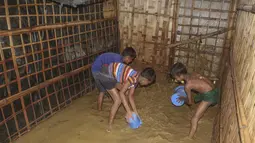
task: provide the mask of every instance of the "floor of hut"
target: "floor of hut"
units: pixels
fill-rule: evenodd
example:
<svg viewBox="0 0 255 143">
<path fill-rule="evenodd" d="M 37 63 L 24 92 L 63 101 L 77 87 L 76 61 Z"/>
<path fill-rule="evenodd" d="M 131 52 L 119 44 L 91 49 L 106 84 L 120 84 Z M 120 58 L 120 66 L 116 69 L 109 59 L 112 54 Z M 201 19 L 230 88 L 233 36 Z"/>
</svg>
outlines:
<svg viewBox="0 0 255 143">
<path fill-rule="evenodd" d="M 157 83 L 146 88 L 139 88 L 135 93 L 135 99 L 139 113 L 144 124 L 138 129 L 134 130 L 130 129 L 124 119 L 125 111 L 123 107 L 120 108 L 116 116 L 112 132 L 106 132 L 109 112 L 112 102 L 111 100 L 104 101 L 103 108 L 101 112 L 96 109 L 97 92 L 93 92 L 76 100 L 67 108 L 37 126 L 33 130 L 16 141 L 16 143 L 93 143 L 147 143 L 209 143 L 211 139 L 213 121 L 217 110 L 215 107 L 209 108 L 205 115 L 201 120 L 199 124 L 195 139 L 191 140 L 187 138 L 188 132 L 189 132 L 191 112 L 187 106 L 175 107 L 171 104 L 169 98 L 172 93 L 173 89 L 176 85 L 167 82 L 164 75 L 162 75 L 157 77 Z"/>
</svg>

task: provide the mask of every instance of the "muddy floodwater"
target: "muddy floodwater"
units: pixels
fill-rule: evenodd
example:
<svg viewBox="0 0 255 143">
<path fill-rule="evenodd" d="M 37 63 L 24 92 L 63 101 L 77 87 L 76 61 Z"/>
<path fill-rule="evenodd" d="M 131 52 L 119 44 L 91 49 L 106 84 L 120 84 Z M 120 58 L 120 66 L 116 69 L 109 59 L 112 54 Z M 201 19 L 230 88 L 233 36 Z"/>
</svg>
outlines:
<svg viewBox="0 0 255 143">
<path fill-rule="evenodd" d="M 95 91 L 80 98 L 74 101 L 72 104 L 49 119 L 43 122 L 15 142 L 18 143 L 210 143 L 212 131 L 213 121 L 216 114 L 216 107 L 209 108 L 205 115 L 199 123 L 198 129 L 194 141 L 187 138 L 190 125 L 190 120 L 192 113 L 187 106 L 178 107 L 174 107 L 171 103 L 169 99 L 173 91 L 173 89 L 176 85 L 172 83 L 168 83 L 163 75 L 162 77 L 158 76 L 157 79 L 157 83 L 145 88 L 138 88 L 135 92 L 135 99 L 139 114 L 144 124 L 138 129 L 134 130 L 129 128 L 124 118 L 125 114 L 124 108 L 120 107 L 115 119 L 112 132 L 106 132 L 109 112 L 112 102 L 111 100 L 106 98 L 103 105 L 103 111 L 97 111 L 96 108 L 97 92 Z"/>
</svg>

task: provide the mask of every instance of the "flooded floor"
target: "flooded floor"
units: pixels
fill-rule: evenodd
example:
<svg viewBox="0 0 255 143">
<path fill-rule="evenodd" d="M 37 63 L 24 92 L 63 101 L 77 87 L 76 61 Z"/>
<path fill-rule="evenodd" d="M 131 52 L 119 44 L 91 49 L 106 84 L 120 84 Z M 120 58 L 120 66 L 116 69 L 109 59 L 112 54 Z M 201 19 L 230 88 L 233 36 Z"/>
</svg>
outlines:
<svg viewBox="0 0 255 143">
<path fill-rule="evenodd" d="M 171 103 L 169 99 L 175 86 L 171 83 L 167 83 L 164 76 L 157 78 L 158 84 L 151 85 L 150 87 L 144 88 L 138 88 L 135 93 L 135 99 L 139 114 L 144 124 L 138 129 L 134 130 L 130 129 L 124 119 L 125 111 L 122 106 L 117 113 L 112 132 L 106 132 L 109 112 L 112 102 L 109 98 L 105 100 L 103 106 L 103 111 L 97 111 L 96 109 L 97 91 L 84 96 L 76 100 L 68 107 L 62 111 L 59 112 L 49 119 L 41 123 L 30 132 L 18 139 L 15 143 L 210 143 L 213 123 L 214 118 L 216 114 L 216 107 L 209 108 L 205 115 L 199 123 L 198 129 L 194 141 L 187 138 L 190 126 L 191 110 L 186 106 L 178 107 L 174 107 Z"/>
</svg>

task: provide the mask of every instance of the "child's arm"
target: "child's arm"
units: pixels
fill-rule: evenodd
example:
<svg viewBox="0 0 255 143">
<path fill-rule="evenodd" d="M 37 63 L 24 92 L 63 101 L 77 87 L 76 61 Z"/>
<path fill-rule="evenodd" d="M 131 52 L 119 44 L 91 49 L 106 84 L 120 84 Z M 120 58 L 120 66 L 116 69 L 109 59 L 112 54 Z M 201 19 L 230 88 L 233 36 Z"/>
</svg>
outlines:
<svg viewBox="0 0 255 143">
<path fill-rule="evenodd" d="M 127 88 L 131 85 L 130 84 L 127 80 L 127 82 L 125 82 L 119 93 L 120 93 L 120 97 L 123 105 L 126 110 L 127 114 L 128 117 L 126 118 L 128 118 L 132 117 L 131 109 L 130 108 L 127 101 L 126 102 L 125 92 L 129 89 Z"/>
<path fill-rule="evenodd" d="M 185 87 L 185 90 L 187 94 L 188 98 L 187 103 L 188 105 L 192 105 L 193 104 L 192 99 L 191 92 L 191 88 L 190 84 L 187 83 Z"/>
<path fill-rule="evenodd" d="M 136 114 L 138 114 L 137 111 L 136 106 L 134 100 L 134 95 L 135 87 L 131 87 L 133 88 L 130 88 L 129 95 L 128 96 L 130 104 L 133 110 Z"/>
</svg>

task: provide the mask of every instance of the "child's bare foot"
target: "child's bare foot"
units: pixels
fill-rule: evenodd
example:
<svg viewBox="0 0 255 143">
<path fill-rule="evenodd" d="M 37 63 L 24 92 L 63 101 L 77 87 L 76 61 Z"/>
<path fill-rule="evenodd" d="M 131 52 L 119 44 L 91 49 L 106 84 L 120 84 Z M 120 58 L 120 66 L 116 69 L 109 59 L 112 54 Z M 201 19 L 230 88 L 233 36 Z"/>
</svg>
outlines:
<svg viewBox="0 0 255 143">
<path fill-rule="evenodd" d="M 102 105 L 98 105 L 97 108 L 98 111 L 102 111 Z"/>
<path fill-rule="evenodd" d="M 183 141 L 187 142 L 188 141 L 192 141 L 194 139 L 189 137 L 189 136 L 187 136 L 183 138 Z"/>
<path fill-rule="evenodd" d="M 109 125 L 106 131 L 109 132 L 111 132 L 112 128 L 112 127 L 113 126 Z"/>
<path fill-rule="evenodd" d="M 193 137 L 191 134 L 190 136 L 189 134 L 188 139 L 193 140 L 194 138 L 194 134 Z"/>
</svg>

